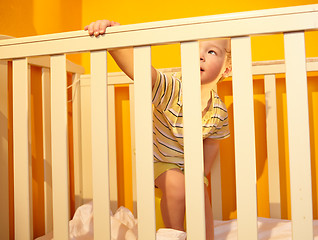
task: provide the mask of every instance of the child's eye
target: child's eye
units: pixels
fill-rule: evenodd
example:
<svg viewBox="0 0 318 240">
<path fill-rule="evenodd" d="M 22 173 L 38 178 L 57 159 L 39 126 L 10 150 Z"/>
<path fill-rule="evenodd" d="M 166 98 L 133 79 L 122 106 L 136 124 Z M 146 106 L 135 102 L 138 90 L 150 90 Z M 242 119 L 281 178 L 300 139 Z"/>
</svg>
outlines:
<svg viewBox="0 0 318 240">
<path fill-rule="evenodd" d="M 208 54 L 211 54 L 216 55 L 216 52 L 214 50 L 210 50 L 209 49 Z"/>
</svg>

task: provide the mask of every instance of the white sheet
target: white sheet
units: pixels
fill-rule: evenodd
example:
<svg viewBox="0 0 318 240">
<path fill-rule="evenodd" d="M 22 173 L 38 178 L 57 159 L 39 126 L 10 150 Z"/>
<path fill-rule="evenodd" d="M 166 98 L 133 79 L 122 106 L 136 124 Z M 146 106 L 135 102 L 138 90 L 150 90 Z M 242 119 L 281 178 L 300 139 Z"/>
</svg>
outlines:
<svg viewBox="0 0 318 240">
<path fill-rule="evenodd" d="M 137 219 L 135 219 L 132 213 L 126 208 L 122 207 L 121 206 L 111 218 L 111 240 L 138 240 L 137 225 Z M 70 235 L 70 240 L 93 240 L 93 204 L 90 202 L 79 207 L 76 211 L 73 218 L 69 223 Z M 258 218 L 259 240 L 291 240 L 291 222 L 288 220 L 262 218 Z M 222 221 L 214 220 L 215 228 L 215 240 L 237 240 L 237 220 Z M 171 229 L 159 229 L 156 234 L 156 240 L 186 240 L 186 233 L 184 232 Z M 314 239 L 318 240 L 318 220 L 314 220 Z M 53 234 L 51 233 L 36 239 L 37 240 L 49 240 L 53 239 Z"/>
<path fill-rule="evenodd" d="M 268 218 L 262 218 L 258 217 L 258 240 L 292 240 L 291 225 L 291 221 L 287 220 Z M 215 227 L 215 239 L 218 240 L 237 240 L 237 220 L 236 220 L 220 221 L 214 221 Z M 314 240 L 318 240 L 318 220 L 313 220 L 314 234 Z"/>
</svg>

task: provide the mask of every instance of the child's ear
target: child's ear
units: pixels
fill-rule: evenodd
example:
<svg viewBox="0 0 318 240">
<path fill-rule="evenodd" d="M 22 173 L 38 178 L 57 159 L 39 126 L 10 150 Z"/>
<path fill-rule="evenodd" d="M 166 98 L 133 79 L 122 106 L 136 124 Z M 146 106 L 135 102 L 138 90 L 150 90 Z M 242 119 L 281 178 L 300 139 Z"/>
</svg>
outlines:
<svg viewBox="0 0 318 240">
<path fill-rule="evenodd" d="M 228 65 L 222 75 L 223 78 L 225 78 L 229 76 L 231 74 L 232 70 L 232 66 L 230 64 L 229 67 Z"/>
</svg>

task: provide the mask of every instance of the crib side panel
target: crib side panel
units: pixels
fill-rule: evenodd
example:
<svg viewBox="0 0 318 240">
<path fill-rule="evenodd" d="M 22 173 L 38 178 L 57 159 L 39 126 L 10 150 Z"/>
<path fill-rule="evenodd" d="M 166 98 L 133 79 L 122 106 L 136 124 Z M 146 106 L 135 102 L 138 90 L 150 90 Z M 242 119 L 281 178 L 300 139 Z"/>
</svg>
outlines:
<svg viewBox="0 0 318 240">
<path fill-rule="evenodd" d="M 0 220 L 0 238 L 5 240 L 9 240 L 9 168 L 8 145 L 8 65 L 7 61 L 0 61 L 0 188 L 2 192 L 0 199 L 0 213 L 1 211 Z"/>
</svg>

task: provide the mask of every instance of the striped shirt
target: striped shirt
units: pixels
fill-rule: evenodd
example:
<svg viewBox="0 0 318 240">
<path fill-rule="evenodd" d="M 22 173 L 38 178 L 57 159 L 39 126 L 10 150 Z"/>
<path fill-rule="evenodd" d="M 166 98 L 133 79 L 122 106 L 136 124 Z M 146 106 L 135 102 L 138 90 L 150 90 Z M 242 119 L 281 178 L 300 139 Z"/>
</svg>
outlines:
<svg viewBox="0 0 318 240">
<path fill-rule="evenodd" d="M 180 73 L 168 74 L 157 72 L 157 79 L 153 88 L 152 94 L 153 110 L 153 127 L 154 161 L 175 163 L 183 167 L 184 159 L 183 134 L 182 93 L 182 79 Z M 207 138 L 220 139 L 225 138 L 229 136 L 228 113 L 225 105 L 219 97 L 214 91 L 211 91 L 212 102 L 208 110 L 202 118 L 202 127 L 203 139 Z"/>
</svg>

